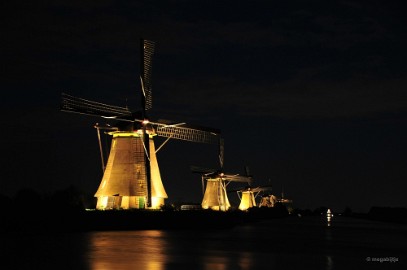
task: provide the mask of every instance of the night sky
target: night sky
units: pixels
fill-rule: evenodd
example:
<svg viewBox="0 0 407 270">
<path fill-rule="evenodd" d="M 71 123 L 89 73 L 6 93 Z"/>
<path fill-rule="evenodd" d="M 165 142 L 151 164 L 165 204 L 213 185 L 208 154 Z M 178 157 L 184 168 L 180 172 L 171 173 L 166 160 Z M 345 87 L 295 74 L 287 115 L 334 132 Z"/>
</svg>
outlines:
<svg viewBox="0 0 407 270">
<path fill-rule="evenodd" d="M 272 183 L 275 195 L 280 195 L 283 187 L 285 196 L 293 200 L 295 207 L 313 209 L 322 205 L 341 212 L 346 206 L 355 211 L 368 211 L 371 206 L 406 207 L 407 153 L 407 29 L 405 1 L 117 1 L 58 1 L 11 1 L 2 5 L 1 28 L 1 113 L 2 119 L 0 193 L 10 196 L 23 187 L 30 187 L 42 192 L 51 192 L 73 185 L 90 194 L 97 191 L 102 174 L 95 123 L 106 124 L 104 119 L 59 111 L 61 92 L 89 99 L 136 110 L 140 108 L 139 92 L 140 38 L 156 41 L 156 52 L 153 62 L 153 106 L 150 117 L 167 119 L 221 129 L 225 142 L 225 171 L 244 174 L 244 166 L 248 166 L 254 177 L 253 186 Z M 171 140 L 158 154 L 163 182 L 169 196 L 168 202 L 181 201 L 200 202 L 202 197 L 200 175 L 191 173 L 190 165 L 219 168 L 217 146 Z M 238 197 L 233 193 L 228 196 L 233 201 Z"/>
</svg>

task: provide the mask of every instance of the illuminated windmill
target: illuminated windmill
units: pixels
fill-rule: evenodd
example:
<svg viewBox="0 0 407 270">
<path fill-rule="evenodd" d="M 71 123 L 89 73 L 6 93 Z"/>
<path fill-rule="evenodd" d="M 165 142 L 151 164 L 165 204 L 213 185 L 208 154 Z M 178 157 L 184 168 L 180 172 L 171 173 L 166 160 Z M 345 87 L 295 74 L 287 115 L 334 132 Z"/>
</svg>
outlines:
<svg viewBox="0 0 407 270">
<path fill-rule="evenodd" d="M 286 206 L 289 211 L 292 211 L 290 210 L 291 208 L 292 200 L 291 200 L 284 198 L 284 188 L 282 188 L 281 197 L 278 197 L 274 195 L 269 192 L 262 195 L 261 200 L 259 204 L 259 207 L 274 207 L 278 204 L 282 204 Z M 271 191 L 271 185 L 269 190 Z"/>
<path fill-rule="evenodd" d="M 239 190 L 235 190 L 237 193 L 240 200 L 239 209 L 242 210 L 246 210 L 253 207 L 256 207 L 256 199 L 259 194 L 267 190 L 271 190 L 271 186 L 267 186 L 251 187 L 249 186 Z"/>
<path fill-rule="evenodd" d="M 262 186 L 252 187 L 250 183 L 248 185 L 242 188 L 240 188 L 227 191 L 230 192 L 237 192 L 240 202 L 238 209 L 243 211 L 253 207 L 256 207 L 256 199 L 258 195 L 262 192 L 271 190 L 271 185 L 266 185 Z M 252 176 L 249 171 L 249 167 L 245 166 L 246 177 L 248 177 L 252 178 Z"/>
<path fill-rule="evenodd" d="M 232 182 L 240 182 L 251 183 L 252 179 L 251 176 L 242 176 L 238 174 L 228 174 L 224 173 L 223 169 L 224 159 L 224 147 L 223 139 L 220 140 L 220 149 L 219 153 L 220 169 L 216 170 L 194 166 L 190 166 L 193 173 L 200 173 L 202 181 L 203 199 L 201 205 L 203 209 L 210 209 L 218 211 L 226 211 L 231 207 L 227 194 L 227 186 Z M 204 184 L 206 179 L 206 189 Z"/>
<path fill-rule="evenodd" d="M 259 204 L 259 207 L 274 207 L 278 201 L 278 199 L 275 195 L 271 194 L 266 194 L 261 197 L 261 200 Z"/>
<path fill-rule="evenodd" d="M 62 111 L 91 115 L 115 120 L 117 124 L 113 127 L 106 127 L 94 126 L 97 128 L 100 148 L 100 130 L 107 130 L 112 137 L 110 152 L 106 166 L 105 166 L 101 149 L 103 176 L 99 187 L 95 195 L 97 202 L 96 208 L 101 210 L 110 209 L 129 209 L 158 208 L 164 204 L 164 199 L 168 198 L 162 182 L 158 164 L 156 154 L 169 139 L 178 139 L 192 142 L 218 144 L 220 131 L 212 128 L 198 128 L 189 126 L 185 123 L 175 123 L 168 121 L 150 121 L 146 112 L 152 108 L 152 86 L 151 82 L 152 68 L 152 60 L 155 44 L 151 41 L 141 39 L 141 89 L 140 93 L 142 110 L 132 112 L 126 107 L 113 106 L 68 95 L 63 93 L 61 107 Z M 154 141 L 155 136 L 168 138 L 156 149 Z"/>
</svg>

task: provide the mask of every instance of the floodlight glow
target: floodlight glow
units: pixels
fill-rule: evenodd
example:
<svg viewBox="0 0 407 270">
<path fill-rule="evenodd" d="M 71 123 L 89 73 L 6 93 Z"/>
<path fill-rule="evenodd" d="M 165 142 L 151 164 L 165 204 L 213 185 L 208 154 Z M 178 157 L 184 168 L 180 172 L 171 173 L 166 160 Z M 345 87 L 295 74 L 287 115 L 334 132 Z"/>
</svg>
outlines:
<svg viewBox="0 0 407 270">
<path fill-rule="evenodd" d="M 249 191 L 243 191 L 242 194 L 241 202 L 239 206 L 239 209 L 243 211 L 256 206 L 256 204 L 253 192 Z"/>
</svg>

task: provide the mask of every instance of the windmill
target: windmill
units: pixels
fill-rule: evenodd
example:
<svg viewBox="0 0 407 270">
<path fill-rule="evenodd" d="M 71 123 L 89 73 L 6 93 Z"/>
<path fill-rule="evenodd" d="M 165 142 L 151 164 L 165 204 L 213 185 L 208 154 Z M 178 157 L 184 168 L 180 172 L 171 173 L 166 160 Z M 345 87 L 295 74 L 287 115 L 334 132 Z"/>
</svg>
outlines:
<svg viewBox="0 0 407 270">
<path fill-rule="evenodd" d="M 259 204 L 259 207 L 274 207 L 278 204 L 282 204 L 287 206 L 291 205 L 292 201 L 293 200 L 287 199 L 284 196 L 284 187 L 282 187 L 281 197 L 276 196 L 274 195 L 270 192 L 263 194 L 261 200 Z M 270 190 L 271 192 L 271 187 Z"/>
<path fill-rule="evenodd" d="M 218 211 L 226 211 L 231 207 L 227 194 L 227 186 L 232 182 L 238 182 L 251 183 L 252 179 L 251 176 L 242 176 L 238 174 L 229 174 L 225 173 L 223 169 L 224 163 L 224 140 L 220 138 L 219 149 L 219 161 L 220 165 L 219 169 L 212 169 L 194 166 L 191 166 L 191 170 L 193 173 L 197 173 L 201 174 L 202 187 L 203 195 L 203 199 L 201 205 L 203 209 L 210 209 Z M 206 179 L 206 189 L 204 183 Z"/>
<path fill-rule="evenodd" d="M 116 125 L 104 127 L 95 124 L 98 134 L 100 151 L 102 150 L 100 139 L 100 130 L 105 130 L 107 134 L 113 136 L 108 160 L 105 167 L 102 151 L 101 153 L 103 176 L 95 197 L 97 197 L 97 209 L 101 210 L 116 209 L 137 209 L 150 208 L 155 209 L 160 207 L 168 197 L 163 185 L 159 169 L 156 153 L 171 139 L 175 139 L 199 143 L 219 144 L 220 130 L 211 128 L 196 127 L 181 123 L 159 120 L 151 122 L 147 114 L 152 107 L 152 59 L 155 48 L 155 43 L 148 40 L 141 39 L 141 60 L 140 75 L 141 89 L 140 94 L 141 110 L 131 111 L 126 107 L 110 105 L 77 97 L 62 93 L 61 111 L 89 115 L 114 120 Z M 163 137 L 167 139 L 156 149 L 154 141 L 154 137 Z"/>
<path fill-rule="evenodd" d="M 230 192 L 237 192 L 240 202 L 238 209 L 243 211 L 256 206 L 256 199 L 259 194 L 263 192 L 271 190 L 271 185 L 265 185 L 254 187 L 249 183 L 244 187 L 227 191 Z M 245 166 L 246 177 L 254 177 L 250 174 L 249 170 L 249 166 Z"/>
<path fill-rule="evenodd" d="M 246 187 L 241 189 L 235 190 L 233 191 L 236 191 L 240 200 L 239 209 L 242 210 L 246 210 L 253 207 L 256 207 L 256 199 L 258 195 L 262 192 L 269 190 L 271 190 L 271 186 L 262 186 L 254 187 L 248 186 Z"/>
</svg>

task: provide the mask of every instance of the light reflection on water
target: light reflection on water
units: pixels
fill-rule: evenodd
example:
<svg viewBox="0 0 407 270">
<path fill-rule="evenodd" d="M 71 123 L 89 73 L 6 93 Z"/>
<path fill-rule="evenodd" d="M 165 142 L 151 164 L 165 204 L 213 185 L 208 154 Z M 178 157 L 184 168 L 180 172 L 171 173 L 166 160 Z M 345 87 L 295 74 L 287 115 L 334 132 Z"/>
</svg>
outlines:
<svg viewBox="0 0 407 270">
<path fill-rule="evenodd" d="M 231 230 L 195 231 L 191 230 L 173 231 L 148 230 L 144 231 L 115 231 L 80 233 L 59 233 L 37 234 L 1 233 L 0 269 L 81 269 L 104 270 L 136 269 L 147 270 L 180 269 L 206 270 L 253 269 L 366 269 L 406 269 L 407 239 L 407 230 L 405 225 L 392 225 L 338 217 L 332 221 L 330 226 L 317 218 L 294 218 L 273 220 L 248 226 L 237 227 Z M 366 257 L 398 257 L 398 263 L 367 263 Z"/>
<path fill-rule="evenodd" d="M 90 269 L 106 270 L 109 269 L 143 269 L 148 270 L 179 269 L 180 265 L 193 267 L 192 269 L 216 270 L 237 269 L 252 269 L 252 253 L 247 251 L 237 252 L 230 252 L 219 250 L 216 246 L 216 236 L 220 232 L 214 232 L 215 239 L 211 239 L 210 234 L 212 233 L 204 232 L 185 231 L 171 232 L 151 230 L 149 231 L 100 232 L 93 232 L 88 234 L 89 243 L 87 257 L 88 262 Z"/>
<path fill-rule="evenodd" d="M 168 261 L 167 250 L 167 242 L 165 239 L 165 231 L 149 231 L 100 232 L 89 233 L 89 244 L 88 257 L 90 268 L 103 270 L 114 269 L 125 269 L 123 268 L 134 269 L 158 270 L 165 269 L 164 264 Z"/>
</svg>

